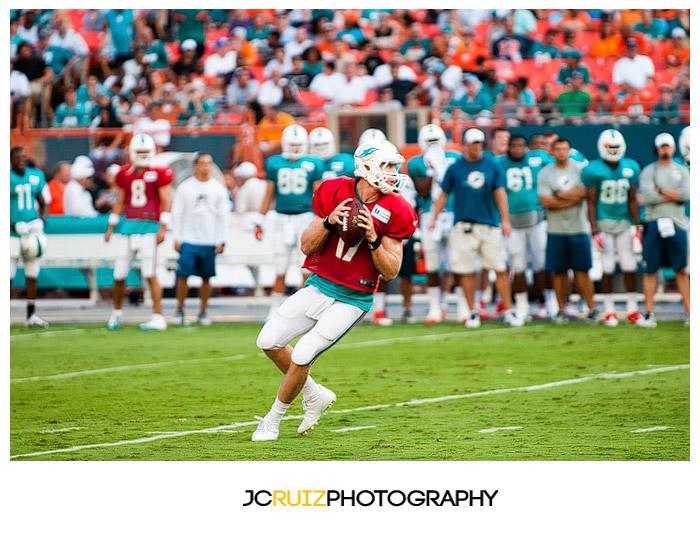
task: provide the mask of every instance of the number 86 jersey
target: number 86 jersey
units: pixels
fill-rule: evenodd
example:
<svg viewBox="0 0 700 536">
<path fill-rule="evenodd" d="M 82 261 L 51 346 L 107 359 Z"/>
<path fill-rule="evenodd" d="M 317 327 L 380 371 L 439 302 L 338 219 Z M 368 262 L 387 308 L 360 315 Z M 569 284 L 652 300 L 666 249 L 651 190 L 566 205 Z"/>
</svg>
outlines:
<svg viewBox="0 0 700 536">
<path fill-rule="evenodd" d="M 311 204 L 314 191 L 314 183 L 322 179 L 324 163 L 320 158 L 313 156 L 305 156 L 293 161 L 279 155 L 269 157 L 265 164 L 266 178 L 275 184 L 275 211 L 284 214 L 298 214 L 312 211 Z"/>
<path fill-rule="evenodd" d="M 334 228 L 330 233 L 321 247 L 317 251 L 306 257 L 303 267 L 324 278 L 342 285 L 371 294 L 376 292 L 379 282 L 379 275 L 375 267 L 365 237 L 354 247 L 347 247 Z M 402 196 L 396 193 L 382 195 L 376 202 L 366 205 L 372 216 L 376 232 L 380 238 L 386 236 L 400 240 L 411 238 L 417 227 L 418 219 L 414 210 Z M 329 179 L 323 182 L 313 196 L 313 211 L 319 218 L 325 218 L 343 201 L 348 198 L 357 198 L 355 184 L 357 179 L 341 177 L 335 179 Z"/>
<path fill-rule="evenodd" d="M 125 191 L 124 215 L 126 220 L 119 229 L 122 234 L 135 234 L 157 232 L 159 225 L 161 202 L 158 191 L 160 187 L 171 184 L 173 179 L 173 170 L 169 167 L 151 167 L 144 169 L 140 174 L 132 164 L 121 167 L 115 178 L 116 185 Z"/>
</svg>

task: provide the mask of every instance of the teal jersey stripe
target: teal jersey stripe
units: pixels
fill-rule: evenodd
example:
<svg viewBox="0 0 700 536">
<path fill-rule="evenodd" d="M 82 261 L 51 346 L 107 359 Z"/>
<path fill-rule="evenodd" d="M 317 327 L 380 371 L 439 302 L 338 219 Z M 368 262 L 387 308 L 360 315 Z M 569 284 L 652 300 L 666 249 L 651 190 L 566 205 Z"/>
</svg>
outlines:
<svg viewBox="0 0 700 536">
<path fill-rule="evenodd" d="M 357 307 L 366 312 L 370 311 L 374 298 L 374 294 L 359 291 L 331 281 L 313 272 L 306 282 L 306 286 L 313 286 L 320 290 L 324 294 L 337 300 Z"/>
</svg>

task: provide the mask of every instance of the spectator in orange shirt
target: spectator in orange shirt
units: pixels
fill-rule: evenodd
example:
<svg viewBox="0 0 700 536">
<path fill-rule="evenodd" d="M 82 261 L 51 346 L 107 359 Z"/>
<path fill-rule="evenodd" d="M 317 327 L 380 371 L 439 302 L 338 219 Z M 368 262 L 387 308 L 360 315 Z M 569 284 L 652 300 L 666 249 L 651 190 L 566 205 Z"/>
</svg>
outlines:
<svg viewBox="0 0 700 536">
<path fill-rule="evenodd" d="M 575 32 L 589 31 L 592 27 L 591 16 L 585 11 L 577 9 L 568 9 L 564 11 L 564 16 L 559 24 L 559 29 L 563 31 L 568 30 Z"/>
<path fill-rule="evenodd" d="M 612 56 L 620 56 L 621 47 L 624 47 L 624 41 L 619 33 L 616 32 L 612 20 L 608 17 L 601 17 L 600 36 L 592 45 L 589 54 L 595 58 L 604 58 Z"/>
<path fill-rule="evenodd" d="M 666 68 L 679 69 L 681 68 L 685 61 L 690 60 L 690 48 L 685 42 L 686 33 L 684 29 L 680 27 L 676 27 L 671 32 L 671 41 L 665 44 L 662 50 L 662 53 Z"/>
<path fill-rule="evenodd" d="M 49 215 L 64 215 L 63 199 L 65 187 L 71 180 L 70 168 L 71 164 L 67 161 L 59 161 L 54 168 L 54 178 L 47 184 L 52 198 L 49 208 Z"/>
<path fill-rule="evenodd" d="M 286 126 L 296 123 L 295 119 L 288 113 L 280 111 L 275 107 L 269 106 L 262 106 L 263 117 L 257 125 L 264 128 L 259 129 L 258 138 L 264 159 L 273 154 L 278 154 L 281 142 L 282 132 Z"/>
<path fill-rule="evenodd" d="M 461 39 L 452 55 L 452 62 L 464 70 L 469 71 L 473 71 L 477 69 L 479 58 L 487 58 L 488 54 L 487 50 L 476 42 L 474 38 L 474 33 L 472 29 L 468 28 L 464 28 L 460 32 Z"/>
<path fill-rule="evenodd" d="M 626 52 L 626 44 L 628 39 L 632 38 L 636 40 L 638 45 L 638 50 L 640 54 L 647 55 L 648 51 L 647 41 L 646 37 L 643 33 L 634 31 L 632 26 L 628 24 L 621 24 L 619 32 L 622 39 L 620 45 L 619 55 L 624 55 Z"/>
</svg>

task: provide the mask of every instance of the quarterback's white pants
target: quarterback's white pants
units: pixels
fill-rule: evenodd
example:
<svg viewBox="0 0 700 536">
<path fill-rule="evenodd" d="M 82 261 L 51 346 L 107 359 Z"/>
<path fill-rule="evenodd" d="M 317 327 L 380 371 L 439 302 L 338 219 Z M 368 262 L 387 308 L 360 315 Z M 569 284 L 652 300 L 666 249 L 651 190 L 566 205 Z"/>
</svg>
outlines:
<svg viewBox="0 0 700 536">
<path fill-rule="evenodd" d="M 141 263 L 141 268 L 140 270 L 142 278 L 147 279 L 152 277 L 156 274 L 157 250 L 156 234 L 151 234 L 113 235 L 112 239 L 115 240 L 117 249 L 117 258 L 115 259 L 114 272 L 113 276 L 115 281 L 121 281 L 125 280 L 131 267 L 132 261 L 138 252 Z"/>
<path fill-rule="evenodd" d="M 299 340 L 292 351 L 292 361 L 298 365 L 311 365 L 318 356 L 333 345 L 359 321 L 366 313 L 359 308 L 336 300 L 324 294 L 315 287 L 309 286 L 299 290 L 282 303 L 274 315 L 263 327 L 257 338 L 256 345 L 263 350 L 267 350 L 283 348 L 300 335 L 305 334 Z"/>
<path fill-rule="evenodd" d="M 537 272 L 543 270 L 545 262 L 547 239 L 547 224 L 546 220 L 525 228 L 513 228 L 510 235 L 506 240 L 507 247 L 510 257 L 510 262 L 511 268 L 514 273 L 524 273 L 527 268 L 529 255 L 532 260 L 532 271 Z"/>
<path fill-rule="evenodd" d="M 632 244 L 632 233 L 630 227 L 620 233 L 616 234 L 605 233 L 601 232 L 600 234 L 605 244 L 601 251 L 601 259 L 604 274 L 613 274 L 615 271 L 615 253 L 617 250 L 619 264 L 622 272 L 637 272 L 637 261 L 634 254 Z"/>
<path fill-rule="evenodd" d="M 277 214 L 274 231 L 274 245 L 275 267 L 277 276 L 284 276 L 293 259 L 301 266 L 301 236 L 304 230 L 313 220 L 316 215 L 312 212 L 297 214 Z"/>
<path fill-rule="evenodd" d="M 40 271 L 40 264 L 39 259 L 27 260 L 21 257 L 20 252 L 20 241 L 19 237 L 14 237 L 10 236 L 10 280 L 14 279 L 16 272 L 19 260 L 22 260 L 21 265 L 24 267 L 25 277 L 32 279 L 36 279 Z"/>
<path fill-rule="evenodd" d="M 423 246 L 426 269 L 427 273 L 437 273 L 442 263 L 449 263 L 448 254 L 448 243 L 450 232 L 454 224 L 454 213 L 443 211 L 438 215 L 435 228 L 431 231 L 427 228 L 431 222 L 434 214 L 431 210 L 430 212 L 422 214 L 421 219 L 422 242 Z"/>
</svg>

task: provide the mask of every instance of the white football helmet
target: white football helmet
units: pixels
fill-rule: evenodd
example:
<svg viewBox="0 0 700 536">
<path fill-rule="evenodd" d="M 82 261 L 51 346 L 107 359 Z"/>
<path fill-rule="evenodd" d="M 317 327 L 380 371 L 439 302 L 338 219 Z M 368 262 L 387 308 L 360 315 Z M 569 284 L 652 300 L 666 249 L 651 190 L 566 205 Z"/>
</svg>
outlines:
<svg viewBox="0 0 700 536">
<path fill-rule="evenodd" d="M 612 129 L 606 129 L 600 135 L 597 144 L 598 151 L 602 159 L 608 162 L 617 162 L 624 157 L 626 150 L 626 143 L 623 136 L 618 130 Z"/>
<path fill-rule="evenodd" d="M 418 136 L 418 144 L 424 154 L 429 146 L 437 144 L 443 150 L 447 143 L 446 136 L 442 128 L 433 124 L 427 124 L 420 129 Z"/>
<path fill-rule="evenodd" d="M 296 160 L 308 154 L 309 142 L 309 137 L 305 128 L 299 125 L 290 125 L 283 130 L 281 140 L 282 155 L 291 160 Z"/>
<path fill-rule="evenodd" d="M 399 152 L 395 145 L 387 140 L 377 139 L 370 139 L 357 147 L 354 154 L 355 176 L 363 178 L 384 194 L 401 191 L 405 186 L 408 179 L 407 175 L 400 173 L 400 166 L 406 160 Z"/>
<path fill-rule="evenodd" d="M 325 160 L 327 160 L 336 153 L 335 138 L 331 130 L 324 127 L 319 127 L 312 130 L 309 134 L 309 151 L 311 155 L 317 156 Z"/>
<path fill-rule="evenodd" d="M 366 130 L 360 135 L 358 143 L 358 147 L 368 140 L 373 139 L 382 139 L 387 140 L 386 136 L 380 129 L 371 128 Z"/>
<path fill-rule="evenodd" d="M 678 143 L 681 154 L 685 160 L 686 164 L 690 164 L 690 127 L 686 126 L 681 132 L 679 137 L 679 141 Z"/>
<path fill-rule="evenodd" d="M 41 232 L 32 232 L 20 236 L 20 250 L 22 258 L 26 260 L 32 260 L 42 256 L 46 243 L 46 236 Z"/>
<path fill-rule="evenodd" d="M 129 156 L 132 164 L 138 167 L 149 167 L 151 160 L 156 154 L 156 145 L 154 140 L 149 134 L 138 134 L 133 136 L 129 145 Z"/>
</svg>

